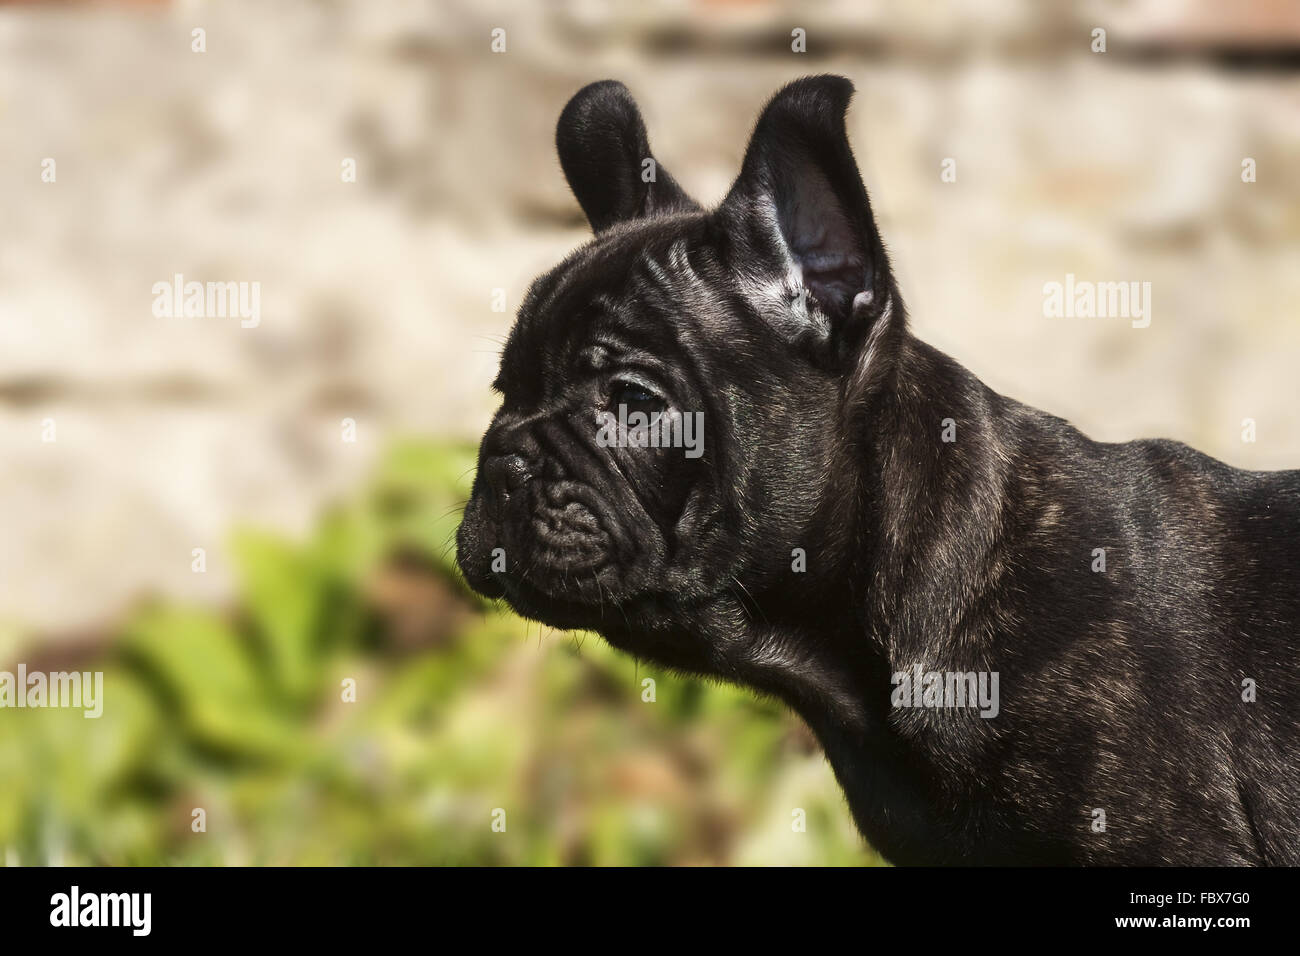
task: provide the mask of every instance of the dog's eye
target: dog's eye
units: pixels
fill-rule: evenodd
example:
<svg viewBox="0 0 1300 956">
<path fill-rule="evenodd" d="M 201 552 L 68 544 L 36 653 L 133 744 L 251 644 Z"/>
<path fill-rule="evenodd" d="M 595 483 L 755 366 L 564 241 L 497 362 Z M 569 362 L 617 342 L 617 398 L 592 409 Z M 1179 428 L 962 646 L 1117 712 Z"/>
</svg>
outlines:
<svg viewBox="0 0 1300 956">
<path fill-rule="evenodd" d="M 617 379 L 612 383 L 610 395 L 612 407 L 624 406 L 630 411 L 647 411 L 660 408 L 663 404 L 663 400 L 647 387 L 637 382 L 621 379 Z"/>
</svg>

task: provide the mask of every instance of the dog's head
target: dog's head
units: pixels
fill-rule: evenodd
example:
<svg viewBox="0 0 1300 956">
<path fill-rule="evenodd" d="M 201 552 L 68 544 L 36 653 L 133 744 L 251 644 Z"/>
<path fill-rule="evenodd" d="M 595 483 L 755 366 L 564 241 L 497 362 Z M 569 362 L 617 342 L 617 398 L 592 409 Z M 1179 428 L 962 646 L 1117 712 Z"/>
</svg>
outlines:
<svg viewBox="0 0 1300 956">
<path fill-rule="evenodd" d="M 481 444 L 477 476 L 458 537 L 459 565 L 471 586 L 488 597 L 503 597 L 519 613 L 560 628 L 594 628 L 621 646 L 666 663 L 696 667 L 711 654 L 663 635 L 691 621 L 692 610 L 727 592 L 755 600 L 791 577 L 793 552 L 815 534 L 833 536 L 844 529 L 818 527 L 845 506 L 846 410 L 886 372 L 890 340 L 902 334 L 902 309 L 844 126 L 853 85 L 839 76 L 799 79 L 781 90 L 762 111 L 734 186 L 717 209 L 705 212 L 652 157 L 639 111 L 624 85 L 609 80 L 582 89 L 558 120 L 557 147 L 565 174 L 595 233 L 594 239 L 533 283 L 505 346 L 495 387 L 504 400 Z"/>
</svg>

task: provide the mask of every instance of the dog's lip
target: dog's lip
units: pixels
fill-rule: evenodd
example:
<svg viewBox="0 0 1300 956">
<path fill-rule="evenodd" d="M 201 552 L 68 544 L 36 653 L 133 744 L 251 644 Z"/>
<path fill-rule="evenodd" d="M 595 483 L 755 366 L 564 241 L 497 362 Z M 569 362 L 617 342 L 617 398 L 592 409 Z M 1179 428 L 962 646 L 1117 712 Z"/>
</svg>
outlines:
<svg viewBox="0 0 1300 956">
<path fill-rule="evenodd" d="M 604 493 L 593 484 L 566 477 L 552 481 L 539 488 L 538 492 L 549 509 L 556 514 L 570 512 L 577 505 L 588 517 L 583 521 L 593 527 L 593 532 L 603 535 L 612 549 L 629 549 L 632 544 L 631 537 L 619 521 L 610 519 L 612 508 Z"/>
<path fill-rule="evenodd" d="M 547 586 L 552 578 L 576 585 L 588 578 L 597 576 L 611 564 L 608 553 L 602 550 L 591 554 L 580 563 L 569 561 L 561 565 L 539 562 L 534 563 L 526 576 L 510 571 L 493 572 L 491 576 L 497 584 L 509 593 L 524 593 L 538 596 L 547 600 L 559 600 L 575 604 L 585 603 L 580 600 L 574 600 L 566 590 L 558 592 Z M 546 574 L 547 580 L 540 583 L 536 580 L 539 574 Z"/>
<path fill-rule="evenodd" d="M 607 561 L 609 552 L 609 538 L 602 528 L 578 528 L 554 521 L 545 516 L 534 513 L 530 519 L 531 539 L 541 553 L 553 552 L 565 554 L 571 558 L 561 570 L 586 571 Z"/>
<path fill-rule="evenodd" d="M 525 581 L 502 574 L 496 576 L 503 588 L 505 599 L 514 610 L 523 616 L 540 620 L 558 627 L 592 627 L 592 616 L 600 612 L 602 606 L 554 595 Z"/>
<path fill-rule="evenodd" d="M 495 600 L 506 596 L 506 591 L 500 575 L 489 573 L 486 577 L 468 582 L 474 591 L 486 598 Z"/>
</svg>

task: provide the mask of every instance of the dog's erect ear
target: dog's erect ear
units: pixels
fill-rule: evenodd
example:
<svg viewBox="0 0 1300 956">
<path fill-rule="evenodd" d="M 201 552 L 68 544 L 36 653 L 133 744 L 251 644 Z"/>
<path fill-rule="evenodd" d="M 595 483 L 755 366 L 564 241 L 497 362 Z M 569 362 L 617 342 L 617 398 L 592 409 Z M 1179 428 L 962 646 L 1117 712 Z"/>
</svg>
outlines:
<svg viewBox="0 0 1300 956">
<path fill-rule="evenodd" d="M 733 229 L 749 235 L 757 247 L 772 251 L 794 285 L 807 289 L 832 325 L 824 334 L 840 334 L 856 312 L 870 314 L 889 308 L 894 291 L 887 258 L 872 216 L 869 200 L 847 138 L 845 116 L 854 86 L 844 77 L 825 75 L 796 80 L 779 91 L 765 107 L 753 132 L 739 176 L 719 211 Z"/>
<path fill-rule="evenodd" d="M 598 233 L 621 221 L 667 212 L 700 210 L 699 205 L 689 197 L 651 155 L 643 119 L 630 93 L 622 83 L 608 79 L 588 85 L 575 94 L 563 110 L 557 124 L 556 144 L 563 171 L 594 231 Z"/>
</svg>

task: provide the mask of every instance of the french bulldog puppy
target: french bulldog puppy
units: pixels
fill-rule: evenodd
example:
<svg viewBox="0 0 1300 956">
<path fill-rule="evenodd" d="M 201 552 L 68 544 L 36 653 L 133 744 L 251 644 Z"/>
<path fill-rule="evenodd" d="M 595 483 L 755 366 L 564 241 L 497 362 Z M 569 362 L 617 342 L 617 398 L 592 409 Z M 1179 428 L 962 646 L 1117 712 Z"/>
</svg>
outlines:
<svg viewBox="0 0 1300 956">
<path fill-rule="evenodd" d="M 504 400 L 481 444 L 478 471 L 458 536 L 458 564 L 474 590 L 554 627 L 595 630 L 616 647 L 670 668 L 736 682 L 786 701 L 818 735 L 864 837 L 895 864 L 1300 864 L 1300 472 L 1238 471 L 1172 440 L 1096 443 L 1063 420 L 994 393 L 955 361 L 913 337 L 845 130 L 852 83 L 821 75 L 788 84 L 762 110 L 734 185 L 717 209 L 703 210 L 653 158 L 638 107 L 620 82 L 588 85 L 562 111 L 556 137 L 562 168 L 596 236 L 532 285 L 507 341 L 494 387 Z"/>
</svg>

